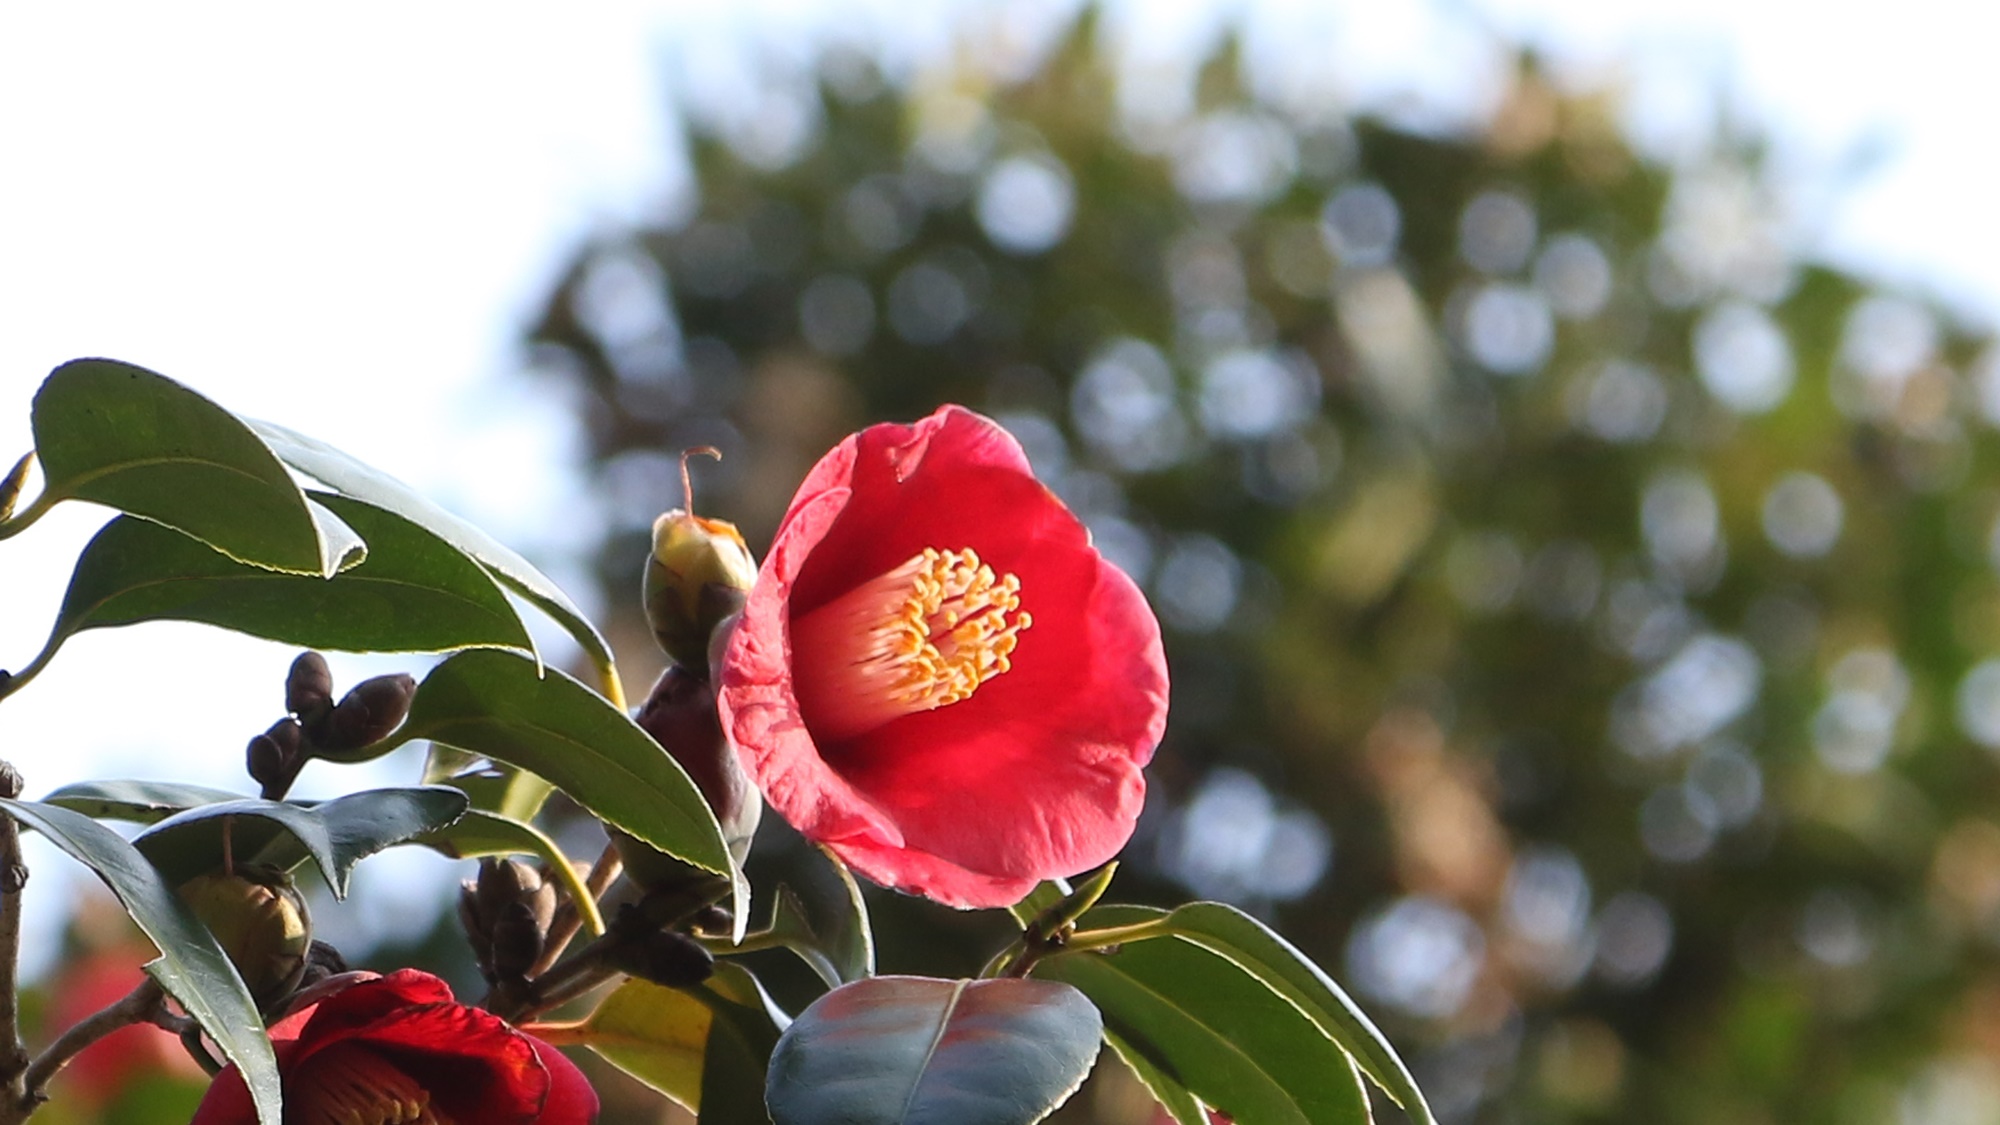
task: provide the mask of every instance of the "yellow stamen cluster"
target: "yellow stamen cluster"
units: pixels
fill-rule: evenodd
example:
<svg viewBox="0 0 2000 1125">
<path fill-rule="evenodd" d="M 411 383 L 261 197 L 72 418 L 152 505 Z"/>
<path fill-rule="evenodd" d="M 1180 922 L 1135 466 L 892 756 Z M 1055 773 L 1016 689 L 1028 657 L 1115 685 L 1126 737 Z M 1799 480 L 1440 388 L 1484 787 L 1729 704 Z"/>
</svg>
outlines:
<svg viewBox="0 0 2000 1125">
<path fill-rule="evenodd" d="M 300 1089 L 287 1091 L 287 1122 L 295 1119 L 315 1125 L 455 1125 L 452 1121 L 429 1104 L 429 1093 L 404 1071 L 372 1052 L 360 1049 L 336 1047 L 313 1060 L 314 1065 L 299 1083 Z"/>
<path fill-rule="evenodd" d="M 1020 581 L 1013 573 L 995 573 L 974 551 L 928 549 L 793 623 L 794 653 L 800 658 L 794 682 L 817 733 L 835 740 L 863 733 L 902 715 L 933 709 L 971 698 L 981 684 L 1009 670 L 1020 633 L 1032 624 L 1031 614 L 1021 610 Z"/>
</svg>

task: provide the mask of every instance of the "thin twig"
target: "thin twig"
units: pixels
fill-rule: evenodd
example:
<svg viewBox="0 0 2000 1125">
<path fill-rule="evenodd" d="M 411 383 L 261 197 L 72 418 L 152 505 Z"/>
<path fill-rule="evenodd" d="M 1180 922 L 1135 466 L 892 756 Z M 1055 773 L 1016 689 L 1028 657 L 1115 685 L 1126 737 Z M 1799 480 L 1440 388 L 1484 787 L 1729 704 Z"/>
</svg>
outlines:
<svg viewBox="0 0 2000 1125">
<path fill-rule="evenodd" d="M 536 977 L 547 971 L 569 946 L 582 926 L 582 917 L 574 902 L 566 900 L 558 909 L 551 923 L 542 953 L 528 971 L 529 977 Z M 622 860 L 614 845 L 607 843 L 601 855 L 592 867 L 584 882 L 593 902 L 601 898 L 622 870 Z"/>
<path fill-rule="evenodd" d="M 23 1078 L 23 1092 L 14 1110 L 23 1118 L 47 1099 L 46 1087 L 54 1075 L 90 1045 L 123 1028 L 134 1024 L 152 1022 L 153 1014 L 164 1004 L 164 992 L 155 980 L 148 978 L 121 999 L 72 1026 L 30 1063 Z"/>
<path fill-rule="evenodd" d="M 0 1085 L 12 1093 L 20 1093 L 16 1085 L 29 1066 L 29 1056 L 20 1036 L 18 1013 L 18 985 L 17 972 L 23 892 L 28 876 L 20 848 L 18 823 L 10 817 L 0 815 Z M 18 798 L 25 786 L 21 774 L 11 763 L 0 762 L 0 795 L 10 799 Z"/>
</svg>

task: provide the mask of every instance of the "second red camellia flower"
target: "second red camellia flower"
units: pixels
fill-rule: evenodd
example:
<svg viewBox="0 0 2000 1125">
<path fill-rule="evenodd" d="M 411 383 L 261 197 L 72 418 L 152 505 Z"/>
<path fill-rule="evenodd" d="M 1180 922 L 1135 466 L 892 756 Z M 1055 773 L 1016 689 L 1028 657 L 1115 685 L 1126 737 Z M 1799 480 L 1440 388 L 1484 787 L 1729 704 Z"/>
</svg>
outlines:
<svg viewBox="0 0 2000 1125">
<path fill-rule="evenodd" d="M 1096 552 L 1082 523 L 1033 475 L 1019 444 L 994 421 L 949 405 L 914 425 L 877 425 L 848 438 L 816 464 L 789 506 L 721 665 L 719 703 L 725 730 L 770 804 L 795 827 L 877 882 L 963 908 L 1011 905 L 1042 879 L 1079 873 L 1110 859 L 1129 838 L 1143 800 L 1143 770 L 1164 732 L 1167 676 L 1157 621 L 1133 581 Z"/>
<path fill-rule="evenodd" d="M 484 1011 L 456 1003 L 447 985 L 437 977 L 413 969 L 381 976 L 361 972 L 334 979 L 300 997 L 305 1004 L 273 1026 L 270 1032 L 282 1076 L 286 1122 L 393 1122 L 408 1125 L 588 1125 L 596 1120 L 600 1102 L 581 1072 L 558 1051 Z M 256 1125 L 257 1116 L 242 1078 L 232 1065 L 216 1077 L 190 1125 Z"/>
</svg>

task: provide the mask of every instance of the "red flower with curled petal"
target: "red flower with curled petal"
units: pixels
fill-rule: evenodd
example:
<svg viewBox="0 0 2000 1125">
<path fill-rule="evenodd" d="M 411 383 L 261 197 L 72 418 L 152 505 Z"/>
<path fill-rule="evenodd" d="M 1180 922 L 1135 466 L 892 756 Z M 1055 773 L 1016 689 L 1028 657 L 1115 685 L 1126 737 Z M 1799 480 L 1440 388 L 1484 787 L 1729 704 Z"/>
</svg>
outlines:
<svg viewBox="0 0 2000 1125">
<path fill-rule="evenodd" d="M 1167 677 L 1157 621 L 1134 583 L 1093 549 L 1083 524 L 1033 475 L 1020 445 L 994 421 L 949 405 L 914 425 L 877 425 L 848 438 L 815 465 L 788 508 L 721 664 L 719 705 L 725 729 L 770 804 L 799 830 L 875 881 L 959 907 L 1010 905 L 1044 878 L 1074 874 L 1109 860 L 1129 838 L 1143 798 L 1143 771 L 1165 728 Z"/>
<path fill-rule="evenodd" d="M 270 1032 L 281 1073 L 286 1122 L 370 1125 L 589 1125 L 597 1119 L 598 1098 L 582 1074 L 563 1054 L 482 1010 L 458 1004 L 444 981 L 414 969 L 383 976 L 358 972 L 327 982 L 304 995 L 308 1003 L 273 1026 Z M 246 1086 L 233 1065 L 217 1075 L 190 1125 L 255 1125 L 257 1117 Z"/>
</svg>

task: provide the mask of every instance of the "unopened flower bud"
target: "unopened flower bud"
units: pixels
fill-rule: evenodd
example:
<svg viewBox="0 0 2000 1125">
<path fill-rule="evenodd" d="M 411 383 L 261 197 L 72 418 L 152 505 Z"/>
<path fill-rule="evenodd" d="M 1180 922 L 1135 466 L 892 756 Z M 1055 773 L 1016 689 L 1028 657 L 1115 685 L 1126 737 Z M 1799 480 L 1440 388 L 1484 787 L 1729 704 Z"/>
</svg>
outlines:
<svg viewBox="0 0 2000 1125">
<path fill-rule="evenodd" d="M 179 896 L 205 924 L 241 975 L 261 1011 L 286 998 L 298 985 L 305 972 L 311 943 L 309 918 L 304 900 L 284 873 L 272 871 L 254 871 L 247 874 L 214 873 L 195 877 L 178 887 Z"/>
<path fill-rule="evenodd" d="M 386 739 L 407 717 L 416 689 L 416 680 L 407 674 L 391 674 L 365 680 L 347 693 L 318 726 L 309 725 L 306 729 L 318 756 L 338 761 L 359 759 L 366 756 L 356 754 Z"/>
<path fill-rule="evenodd" d="M 685 770 L 715 815 L 729 849 L 739 865 L 746 857 L 762 815 L 763 800 L 722 731 L 712 684 L 683 668 L 671 666 L 659 679 L 635 719 Z M 624 857 L 629 870 L 635 866 L 629 854 Z M 635 881 L 645 882 L 636 872 Z"/>
<path fill-rule="evenodd" d="M 253 737 L 246 749 L 246 769 L 251 778 L 263 786 L 284 788 L 297 773 L 302 752 L 303 731 L 297 720 L 288 717 L 279 721 L 263 734 Z"/>
<path fill-rule="evenodd" d="M 699 943 L 677 931 L 663 930 L 617 948 L 608 960 L 613 967 L 632 976 L 669 987 L 682 988 L 698 984 L 713 974 L 714 956 Z"/>
<path fill-rule="evenodd" d="M 757 575 L 757 566 L 736 527 L 726 521 L 707 519 L 676 508 L 659 517 L 653 526 L 652 547 L 642 583 L 645 610 L 656 640 L 673 660 L 699 674 L 706 674 L 710 635 L 719 622 L 740 610 Z"/>
<path fill-rule="evenodd" d="M 325 659 L 317 652 L 307 651 L 300 654 L 291 665 L 286 682 L 286 710 L 305 723 L 315 723 L 333 706 L 333 678 Z"/>
<path fill-rule="evenodd" d="M 558 904 L 558 889 L 541 871 L 515 859 L 482 859 L 477 878 L 463 883 L 459 901 L 460 919 L 482 971 L 490 981 L 521 978 L 540 956 Z"/>
</svg>

